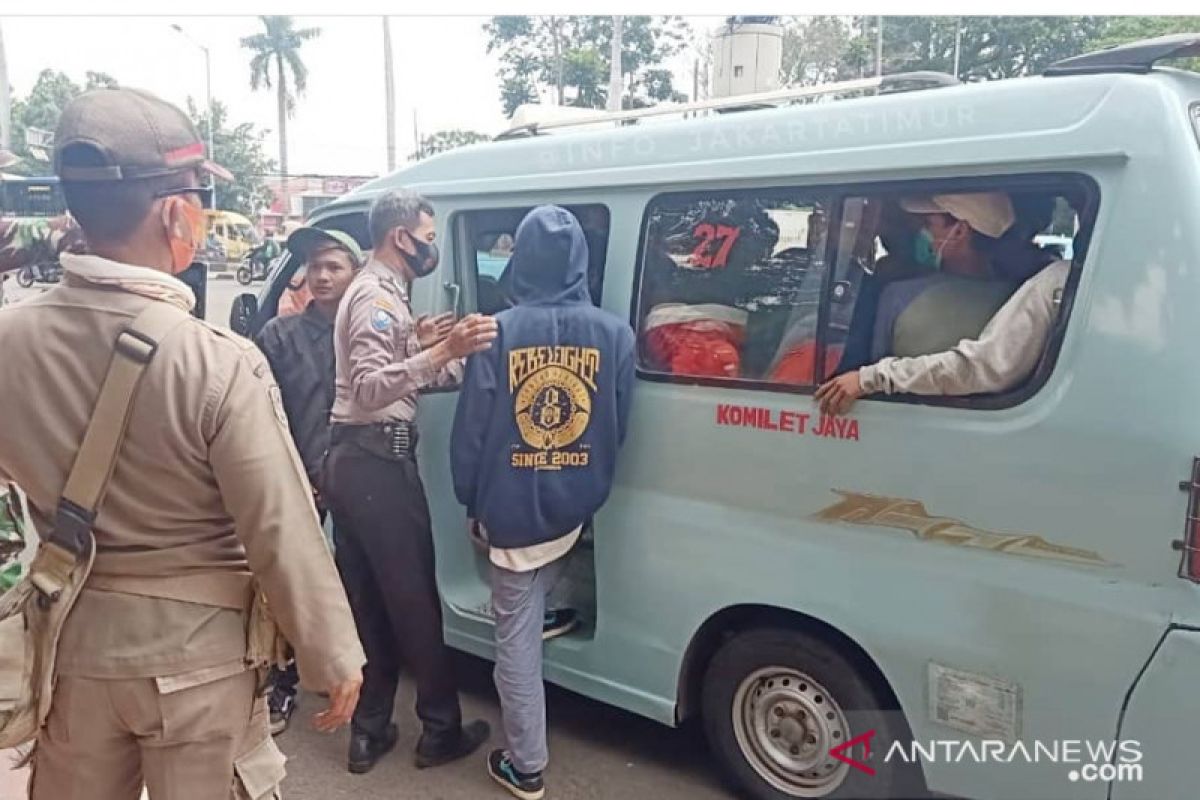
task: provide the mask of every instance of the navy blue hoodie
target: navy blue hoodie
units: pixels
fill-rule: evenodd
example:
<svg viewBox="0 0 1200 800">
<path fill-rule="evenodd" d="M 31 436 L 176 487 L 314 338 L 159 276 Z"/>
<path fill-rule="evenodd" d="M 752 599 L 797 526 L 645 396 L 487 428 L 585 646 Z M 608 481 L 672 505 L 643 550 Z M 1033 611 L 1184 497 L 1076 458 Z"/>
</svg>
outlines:
<svg viewBox="0 0 1200 800">
<path fill-rule="evenodd" d="M 625 437 L 634 373 L 634 336 L 627 322 L 592 305 L 587 285 L 588 253 L 584 233 L 574 216 L 560 207 L 544 206 L 532 210 L 519 225 L 509 266 L 515 306 L 496 315 L 500 333 L 490 349 L 469 358 L 458 404 L 451 442 L 451 464 L 457 497 L 486 528 L 491 545 L 501 548 L 525 547 L 557 539 L 584 523 L 608 499 L 619 446 Z"/>
</svg>

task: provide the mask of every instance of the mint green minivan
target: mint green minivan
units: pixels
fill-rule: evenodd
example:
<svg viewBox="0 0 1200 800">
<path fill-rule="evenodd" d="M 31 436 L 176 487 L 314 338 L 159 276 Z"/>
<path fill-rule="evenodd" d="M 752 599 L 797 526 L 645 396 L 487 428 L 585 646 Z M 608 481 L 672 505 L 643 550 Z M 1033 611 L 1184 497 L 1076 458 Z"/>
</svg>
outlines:
<svg viewBox="0 0 1200 800">
<path fill-rule="evenodd" d="M 516 129 L 489 143 L 449 152 L 373 182 L 317 212 L 313 223 L 350 232 L 368 247 L 366 212 L 379 193 L 402 185 L 425 194 L 436 205 L 442 265 L 412 288 L 416 313 L 498 311 L 506 306 L 503 244 L 530 207 L 551 202 L 573 210 L 587 233 L 593 301 L 630 321 L 640 345 L 632 423 L 611 499 L 590 525 L 554 601 L 581 609 L 587 624 L 546 646 L 546 680 L 670 725 L 700 720 L 716 758 L 741 796 L 758 799 L 947 796 L 995 800 L 1176 800 L 1200 793 L 1200 701 L 1200 183 L 1200 75 L 1158 65 L 1165 59 L 1200 55 L 1200 34 L 1146 41 L 1061 62 L 1039 77 L 963 85 L 939 74 L 910 74 L 696 104 L 679 120 L 659 108 Z M 953 397 L 889 395 L 863 397 L 845 417 L 823 418 L 811 395 L 834 372 L 855 326 L 874 322 L 854 313 L 870 279 L 912 248 L 900 206 L 907 197 L 976 192 L 1006 193 L 1023 236 L 1069 242 L 1069 273 L 1032 375 L 999 393 Z M 450 390 L 422 398 L 420 464 L 431 504 L 449 643 L 486 658 L 493 647 L 486 562 L 466 537 L 464 511 L 454 499 L 446 450 L 457 396 Z M 297 263 L 285 257 L 260 295 L 236 302 L 234 329 L 251 334 L 273 315 Z M 990 314 L 964 296 L 961 306 L 925 316 L 926 333 L 951 319 L 978 332 Z"/>
</svg>

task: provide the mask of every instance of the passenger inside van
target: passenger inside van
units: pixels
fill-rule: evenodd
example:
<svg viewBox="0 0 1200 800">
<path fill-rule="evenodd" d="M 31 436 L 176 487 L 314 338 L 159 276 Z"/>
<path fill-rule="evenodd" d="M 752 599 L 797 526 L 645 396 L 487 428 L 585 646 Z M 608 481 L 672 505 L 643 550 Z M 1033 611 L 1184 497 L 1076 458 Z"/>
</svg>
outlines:
<svg viewBox="0 0 1200 800">
<path fill-rule="evenodd" d="M 1038 364 L 1054 326 L 1064 287 L 1070 271 L 1070 262 L 1059 260 L 1044 268 L 1024 283 L 990 320 L 977 338 L 965 339 L 940 352 L 912 357 L 885 357 L 876 363 L 842 374 L 818 388 L 815 397 L 825 415 L 844 415 L 858 398 L 875 392 L 952 396 L 1008 391 L 1017 387 L 1031 375 Z"/>
<path fill-rule="evenodd" d="M 703 378 L 754 378 L 764 371 L 796 296 L 802 292 L 803 279 L 815 249 L 809 246 L 814 235 L 824 235 L 818 224 L 820 209 L 770 201 L 741 202 L 724 198 L 700 197 L 688 199 L 681 205 L 660 210 L 652 220 L 647 239 L 641 298 L 644 319 L 640 329 L 643 361 L 657 372 Z M 790 227 L 788 239 L 783 238 L 781 222 Z"/>
<path fill-rule="evenodd" d="M 887 268 L 882 261 L 879 269 L 865 281 L 856 306 L 839 372 L 848 372 L 888 356 L 909 357 L 939 352 L 966 338 L 974 338 L 1024 280 L 1056 259 L 1051 253 L 1039 249 L 1032 241 L 1037 228 L 1046 226 L 1043 219 L 1017 215 L 1009 195 L 999 192 L 979 192 L 903 198 L 898 207 L 910 217 L 914 235 Z M 1023 203 L 1022 211 L 1042 208 Z"/>
</svg>

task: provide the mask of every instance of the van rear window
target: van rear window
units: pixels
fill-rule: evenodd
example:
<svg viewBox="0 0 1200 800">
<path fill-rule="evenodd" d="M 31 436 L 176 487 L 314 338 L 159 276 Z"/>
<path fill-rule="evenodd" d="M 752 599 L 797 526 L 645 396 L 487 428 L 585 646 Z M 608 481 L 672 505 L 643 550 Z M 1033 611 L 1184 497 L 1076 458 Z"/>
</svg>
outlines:
<svg viewBox="0 0 1200 800">
<path fill-rule="evenodd" d="M 639 372 L 644 378 L 698 384 L 728 384 L 751 389 L 807 392 L 833 376 L 890 358 L 910 358 L 949 351 L 964 339 L 975 339 L 1024 283 L 1059 260 L 1083 262 L 1076 243 L 1091 193 L 1069 179 L 1041 178 L 997 185 L 996 181 L 923 182 L 858 187 L 745 189 L 660 195 L 646 211 L 634 312 L 639 344 Z"/>
</svg>

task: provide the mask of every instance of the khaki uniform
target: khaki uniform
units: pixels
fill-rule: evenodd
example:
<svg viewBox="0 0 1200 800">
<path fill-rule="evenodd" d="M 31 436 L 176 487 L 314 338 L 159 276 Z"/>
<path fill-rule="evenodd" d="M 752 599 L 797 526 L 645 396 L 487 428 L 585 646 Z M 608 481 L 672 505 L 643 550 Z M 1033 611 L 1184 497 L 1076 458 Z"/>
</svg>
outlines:
<svg viewBox="0 0 1200 800">
<path fill-rule="evenodd" d="M 451 386 L 461 382 L 465 363 L 464 359 L 454 359 L 438 372 L 429 353 L 421 350 L 407 292 L 396 273 L 385 264 L 372 260 L 363 269 L 341 301 L 335 327 L 336 379 L 336 396 L 331 415 L 331 422 L 357 425 L 384 422 L 415 421 L 419 390 L 435 386 Z"/>
<path fill-rule="evenodd" d="M 322 689 L 353 677 L 364 660 L 346 600 L 317 522 L 305 473 L 295 453 L 267 362 L 252 343 L 197 320 L 188 320 L 166 337 L 146 371 L 109 489 L 94 525 L 97 552 L 93 572 L 63 630 L 58 657 L 58 682 L 50 717 L 39 738 L 31 791 L 34 800 L 135 800 L 143 779 L 153 798 L 275 797 L 284 760 L 269 738 L 265 703 L 256 691 L 260 676 L 245 666 L 249 576 L 256 576 L 281 627 L 294 648 L 305 683 Z M 0 479 L 15 481 L 26 492 L 36 527 L 48 528 L 110 360 L 114 340 L 151 299 L 142 294 L 84 281 L 70 272 L 70 256 L 63 283 L 40 296 L 0 312 L 0 351 L 7 355 L 0 386 L 6 409 L 0 424 Z M 88 256 L 98 268 L 131 269 Z"/>
<path fill-rule="evenodd" d="M 335 553 L 368 658 L 362 691 L 352 722 L 353 730 L 378 740 L 387 738 L 402 663 L 408 668 L 416 684 L 418 717 L 422 720 L 425 747 L 430 750 L 452 746 L 462 734 L 461 714 L 449 651 L 444 644 L 441 602 L 436 584 L 434 547 L 429 512 L 413 449 L 418 393 L 422 388 L 458 383 L 463 371 L 463 360 L 453 360 L 439 371 L 429 353 L 421 349 L 406 290 L 394 270 L 375 260 L 362 269 L 341 302 L 335 325 L 336 394 L 332 412 L 331 448 L 324 467 L 322 492 L 334 518 Z M 408 430 L 406 444 L 388 456 L 389 428 Z"/>
</svg>

